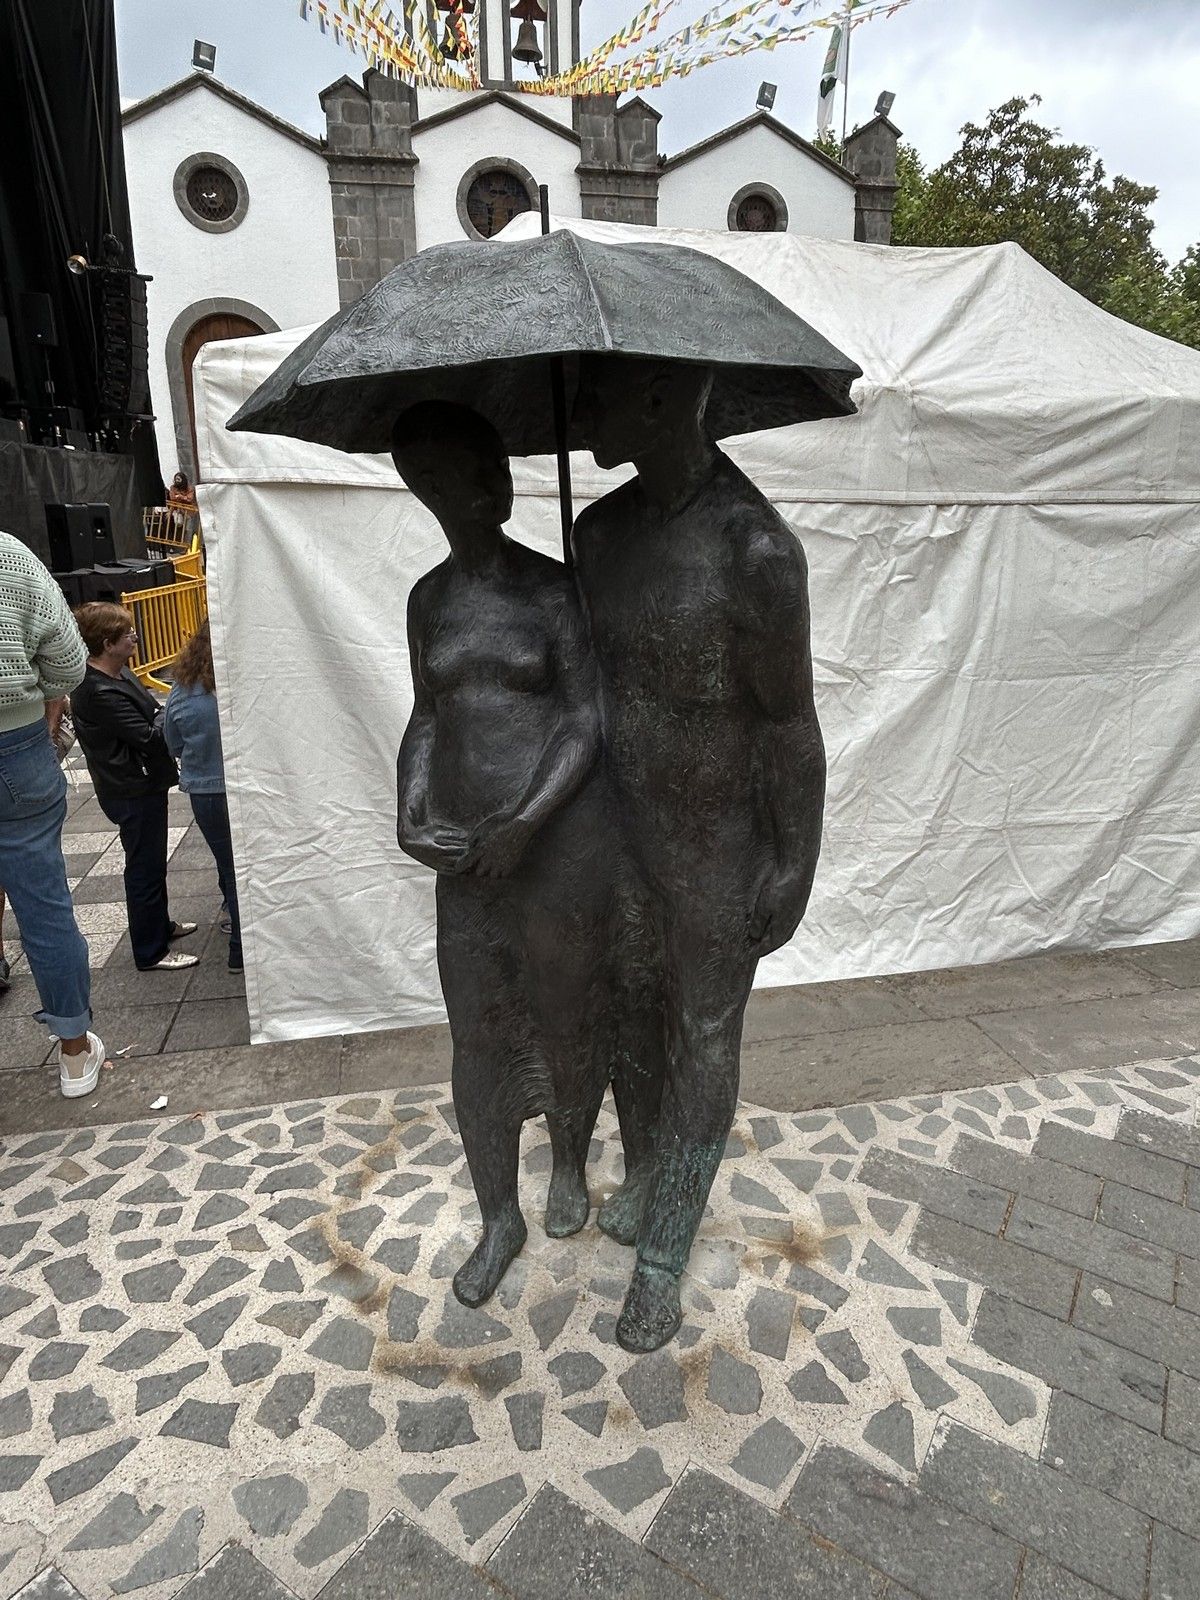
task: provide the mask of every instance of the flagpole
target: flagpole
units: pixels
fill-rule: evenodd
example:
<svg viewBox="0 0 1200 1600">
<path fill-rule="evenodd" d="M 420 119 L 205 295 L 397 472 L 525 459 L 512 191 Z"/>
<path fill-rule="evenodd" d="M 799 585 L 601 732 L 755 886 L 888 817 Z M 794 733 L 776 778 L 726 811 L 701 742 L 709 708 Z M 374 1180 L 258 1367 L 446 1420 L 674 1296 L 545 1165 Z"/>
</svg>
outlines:
<svg viewBox="0 0 1200 1600">
<path fill-rule="evenodd" d="M 846 0 L 845 26 L 845 73 L 843 83 L 843 118 L 842 141 L 842 157 L 844 158 L 847 136 L 848 105 L 848 95 L 850 72 L 850 55 L 852 34 L 851 21 L 851 11 L 853 0 Z"/>
</svg>

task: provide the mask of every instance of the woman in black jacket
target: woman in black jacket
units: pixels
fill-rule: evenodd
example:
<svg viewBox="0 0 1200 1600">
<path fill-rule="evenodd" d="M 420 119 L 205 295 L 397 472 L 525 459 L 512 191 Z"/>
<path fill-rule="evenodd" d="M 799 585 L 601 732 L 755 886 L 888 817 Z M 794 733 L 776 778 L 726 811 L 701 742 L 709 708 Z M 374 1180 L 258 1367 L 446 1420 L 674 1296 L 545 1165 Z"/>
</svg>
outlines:
<svg viewBox="0 0 1200 1600">
<path fill-rule="evenodd" d="M 179 773 L 162 737 L 163 710 L 127 667 L 138 642 L 130 613 L 114 603 L 91 602 L 74 612 L 88 653 L 86 677 L 72 696 L 72 716 L 101 809 L 118 826 L 125 857 L 124 880 L 130 935 L 135 963 L 140 970 L 176 970 L 196 965 L 199 957 L 170 951 L 170 942 L 196 931 L 196 923 L 174 923 L 169 914 L 166 881 L 168 832 L 168 791 L 178 783 Z"/>
</svg>

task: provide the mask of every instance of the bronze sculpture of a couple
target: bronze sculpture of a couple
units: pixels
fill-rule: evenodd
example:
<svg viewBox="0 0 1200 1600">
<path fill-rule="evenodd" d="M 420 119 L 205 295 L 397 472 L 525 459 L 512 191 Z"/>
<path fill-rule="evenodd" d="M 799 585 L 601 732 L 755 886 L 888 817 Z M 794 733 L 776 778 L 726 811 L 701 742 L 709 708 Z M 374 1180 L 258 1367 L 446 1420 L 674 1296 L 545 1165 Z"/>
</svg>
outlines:
<svg viewBox="0 0 1200 1600">
<path fill-rule="evenodd" d="M 657 1349 L 680 1325 L 680 1281 L 736 1111 L 742 1019 L 758 958 L 791 939 L 807 907 L 820 841 L 826 763 L 813 699 L 805 560 L 800 545 L 770 503 L 711 441 L 704 424 L 712 373 L 702 366 L 585 360 L 574 420 L 602 468 L 634 463 L 636 476 L 582 513 L 574 527 L 574 573 L 504 534 L 514 499 L 507 459 L 496 430 L 470 409 L 431 401 L 401 414 L 392 435 L 398 473 L 441 523 L 451 554 L 416 584 L 407 609 L 415 704 L 399 756 L 399 844 L 437 872 L 438 962 L 453 1038 L 453 1103 L 483 1218 L 483 1237 L 453 1278 L 456 1295 L 472 1307 L 489 1298 L 527 1235 L 517 1196 L 522 1121 L 545 1114 L 554 1157 L 544 1226 L 558 1236 L 581 1229 L 590 1213 L 584 1163 L 602 1097 L 611 1081 L 625 1152 L 625 1182 L 599 1209 L 598 1226 L 637 1253 L 616 1337 L 630 1351 Z"/>
<path fill-rule="evenodd" d="M 579 1230 L 590 1215 L 584 1162 L 601 1101 L 611 1083 L 624 1147 L 625 1181 L 599 1208 L 598 1225 L 637 1254 L 616 1337 L 633 1352 L 660 1347 L 680 1326 L 680 1283 L 736 1110 L 742 1018 L 758 960 L 791 938 L 807 908 L 820 842 L 826 764 L 813 700 L 806 565 L 799 543 L 766 498 L 716 446 L 726 436 L 855 413 L 849 387 L 861 369 L 759 284 L 706 253 L 636 238 L 609 245 L 561 229 L 538 238 L 422 250 L 301 342 L 230 421 L 230 429 L 278 433 L 350 451 L 390 451 L 402 478 L 441 523 L 451 554 L 414 586 L 407 610 L 415 705 L 398 760 L 399 844 L 437 872 L 438 962 L 453 1038 L 453 1102 L 484 1221 L 481 1240 L 453 1278 L 456 1295 L 471 1306 L 488 1299 L 527 1236 L 517 1197 L 521 1123 L 545 1114 L 554 1156 L 544 1226 L 559 1237 Z M 579 515 L 566 565 L 541 556 L 504 533 L 514 503 L 508 456 L 558 451 L 565 531 L 570 529 L 568 448 L 590 449 L 601 468 L 632 464 L 636 475 Z"/>
</svg>

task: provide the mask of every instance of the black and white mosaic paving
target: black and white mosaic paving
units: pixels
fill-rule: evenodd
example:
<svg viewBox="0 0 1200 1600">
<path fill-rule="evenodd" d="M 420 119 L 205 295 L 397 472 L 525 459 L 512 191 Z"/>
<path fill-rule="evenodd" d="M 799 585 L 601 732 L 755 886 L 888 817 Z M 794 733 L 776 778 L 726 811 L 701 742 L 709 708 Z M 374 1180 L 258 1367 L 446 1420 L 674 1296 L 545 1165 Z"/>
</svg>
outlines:
<svg viewBox="0 0 1200 1600">
<path fill-rule="evenodd" d="M 912 1237 L 930 1184 L 956 1164 L 958 1223 L 986 1234 L 1038 1225 L 1034 1206 L 1020 1219 L 980 1168 L 977 1185 L 962 1179 L 961 1141 L 1027 1154 L 1046 1123 L 1110 1139 L 1127 1107 L 1194 1125 L 1200 1068 L 1190 1059 L 793 1116 L 742 1107 L 686 1282 L 684 1330 L 667 1350 L 635 1360 L 612 1337 L 632 1258 L 590 1225 L 572 1240 L 548 1240 L 537 1225 L 550 1163 L 544 1131 L 527 1128 L 522 1192 L 531 1238 L 491 1304 L 469 1313 L 450 1295 L 449 1278 L 475 1238 L 478 1216 L 448 1100 L 428 1091 L 379 1094 L 8 1140 L 0 1157 L 0 1600 L 8 1600 L 50 1562 L 87 1598 L 126 1593 L 165 1600 L 230 1540 L 244 1546 L 298 1595 L 310 1598 L 393 1506 L 459 1556 L 482 1562 L 545 1483 L 633 1538 L 640 1538 L 690 1462 L 778 1509 L 819 1440 L 842 1448 L 894 1477 L 913 1479 L 939 1429 L 955 1421 L 1033 1458 L 1043 1449 L 1050 1393 L 1042 1380 L 996 1359 L 971 1338 L 982 1289 Z M 593 1199 L 619 1181 L 616 1124 L 606 1111 L 591 1154 Z M 1151 1293 L 1167 1268 L 1150 1247 L 1121 1263 L 1122 1281 Z"/>
</svg>

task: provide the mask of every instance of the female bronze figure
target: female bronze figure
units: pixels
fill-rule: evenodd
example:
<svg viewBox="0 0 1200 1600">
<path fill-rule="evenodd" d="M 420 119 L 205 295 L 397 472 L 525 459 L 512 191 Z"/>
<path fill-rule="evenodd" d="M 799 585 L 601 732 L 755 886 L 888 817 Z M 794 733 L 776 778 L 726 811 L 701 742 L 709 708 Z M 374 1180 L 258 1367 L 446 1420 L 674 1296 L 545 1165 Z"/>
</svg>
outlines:
<svg viewBox="0 0 1200 1600">
<path fill-rule="evenodd" d="M 403 481 L 437 518 L 451 547 L 449 557 L 419 580 L 409 597 L 408 628 L 415 701 L 398 760 L 398 840 L 407 854 L 437 870 L 438 965 L 453 1039 L 453 1099 L 483 1222 L 483 1237 L 453 1279 L 456 1296 L 472 1307 L 489 1298 L 527 1235 L 516 1192 L 522 1121 L 545 1113 L 554 1150 L 545 1229 L 560 1237 L 584 1225 L 590 1205 L 583 1173 L 590 1133 L 611 1071 L 612 1053 L 606 1037 L 612 878 L 617 847 L 600 770 L 595 677 L 572 580 L 563 566 L 508 538 L 503 530 L 512 510 L 512 480 L 501 440 L 488 422 L 464 406 L 431 401 L 401 414 L 393 430 L 392 455 Z"/>
</svg>

